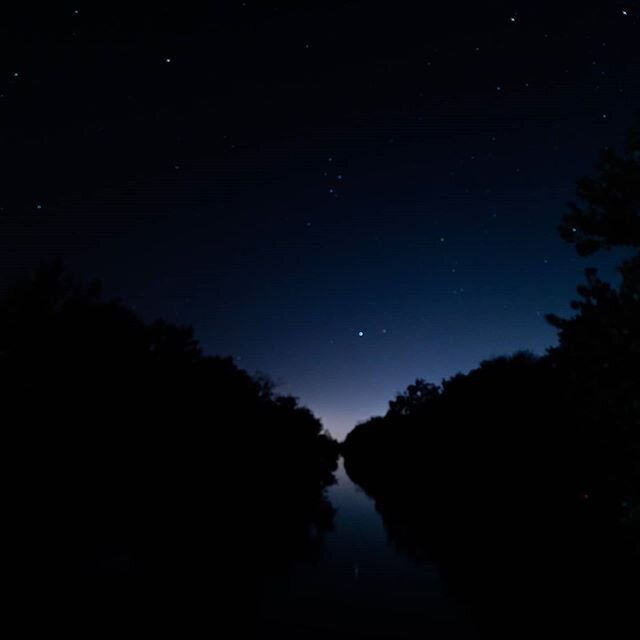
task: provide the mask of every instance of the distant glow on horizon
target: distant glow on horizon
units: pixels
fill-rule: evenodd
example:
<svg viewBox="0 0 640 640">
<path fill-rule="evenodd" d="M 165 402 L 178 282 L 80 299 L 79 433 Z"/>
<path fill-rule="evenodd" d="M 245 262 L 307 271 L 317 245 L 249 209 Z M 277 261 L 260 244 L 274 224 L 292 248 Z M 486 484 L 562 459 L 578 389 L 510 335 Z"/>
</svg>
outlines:
<svg viewBox="0 0 640 640">
<path fill-rule="evenodd" d="M 577 179 L 594 171 L 601 147 L 620 148 L 640 98 L 637 2 L 623 1 L 576 19 L 575 7 L 544 2 L 532 12 L 515 3 L 490 11 L 477 3 L 456 6 L 458 21 L 446 11 L 431 11 L 426 33 L 420 3 L 395 16 L 372 2 L 355 12 L 343 2 L 330 13 L 318 3 L 303 3 L 294 11 L 281 5 L 278 16 L 256 3 L 240 0 L 235 11 L 194 11 L 176 4 L 170 15 L 130 5 L 125 17 L 116 6 L 69 3 L 34 27 L 44 37 L 32 39 L 30 20 L 18 21 L 0 91 L 0 101 L 12 114 L 10 126 L 21 134 L 3 139 L 6 156 L 21 159 L 6 165 L 0 209 L 12 246 L 9 268 L 18 270 L 48 255 L 61 257 L 80 278 L 100 278 L 107 296 L 120 299 L 148 322 L 157 318 L 193 329 L 205 355 L 231 357 L 238 368 L 273 379 L 279 393 L 291 393 L 340 440 L 358 423 L 388 411 L 388 402 L 419 377 L 435 384 L 479 365 L 480 361 L 526 349 L 542 354 L 557 343 L 557 331 L 544 316 L 568 317 L 586 265 L 573 246 L 585 235 L 569 221 L 556 233 Z M 89 72 L 74 59 L 94 59 L 96 42 L 122 42 L 123 19 L 126 45 L 109 48 L 109 64 L 99 64 Z M 586 262 L 617 277 L 615 253 L 601 252 Z M 387 33 L 383 69 L 366 53 L 375 43 L 370 34 Z M 50 47 L 72 43 L 74 54 L 48 62 Z M 53 122 L 53 153 L 42 152 L 42 133 Z M 230 55 L 223 74 L 211 62 L 222 50 Z M 250 108 L 265 81 L 268 69 L 268 97 Z M 84 94 L 109 97 L 84 109 Z M 114 104 L 127 111 L 127 118 L 114 117 Z M 473 21 L 473 30 L 461 29 L 460 20 Z M 553 109 L 539 113 L 552 94 Z M 24 38 L 34 46 L 25 59 Z M 44 99 L 54 88 L 54 104 Z M 312 72 L 313 83 L 299 80 Z"/>
</svg>

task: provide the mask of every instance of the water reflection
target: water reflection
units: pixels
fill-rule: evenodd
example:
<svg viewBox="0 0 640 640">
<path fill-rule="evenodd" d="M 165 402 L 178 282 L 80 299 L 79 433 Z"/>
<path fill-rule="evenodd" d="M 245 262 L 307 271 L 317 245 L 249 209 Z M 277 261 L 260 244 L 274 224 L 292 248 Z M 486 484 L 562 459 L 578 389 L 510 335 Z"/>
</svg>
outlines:
<svg viewBox="0 0 640 640">
<path fill-rule="evenodd" d="M 329 489 L 328 496 L 337 512 L 333 531 L 326 536 L 324 553 L 317 563 L 298 566 L 292 575 L 269 580 L 264 583 L 259 629 L 265 637 L 396 639 L 421 637 L 440 638 L 472 638 L 472 634 L 462 621 L 461 613 L 443 593 L 440 580 L 434 565 L 418 567 L 390 545 L 380 516 L 376 511 L 372 500 L 347 477 L 341 461 L 337 476 L 338 483 Z"/>
</svg>

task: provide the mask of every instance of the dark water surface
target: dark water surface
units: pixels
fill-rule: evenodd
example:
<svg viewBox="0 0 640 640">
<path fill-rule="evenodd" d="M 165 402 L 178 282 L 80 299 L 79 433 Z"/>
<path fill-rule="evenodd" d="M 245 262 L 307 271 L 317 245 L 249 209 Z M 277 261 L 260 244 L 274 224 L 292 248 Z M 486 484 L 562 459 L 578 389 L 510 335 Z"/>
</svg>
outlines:
<svg viewBox="0 0 640 640">
<path fill-rule="evenodd" d="M 259 628 L 265 637 L 394 639 L 415 638 L 471 638 L 476 637 L 463 621 L 461 611 L 444 595 L 438 573 L 434 565 L 419 567 L 388 543 L 383 524 L 372 500 L 347 477 L 341 461 L 337 476 L 338 483 L 329 489 L 328 496 L 336 510 L 335 529 L 326 536 L 326 552 L 316 565 L 300 565 L 291 576 L 270 580 L 265 584 Z"/>
</svg>

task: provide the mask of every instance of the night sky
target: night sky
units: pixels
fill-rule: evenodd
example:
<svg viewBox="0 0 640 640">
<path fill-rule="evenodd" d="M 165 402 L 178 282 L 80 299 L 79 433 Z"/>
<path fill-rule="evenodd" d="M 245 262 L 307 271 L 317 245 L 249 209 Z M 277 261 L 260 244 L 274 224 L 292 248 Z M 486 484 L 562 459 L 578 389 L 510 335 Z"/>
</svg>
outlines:
<svg viewBox="0 0 640 640">
<path fill-rule="evenodd" d="M 208 2 L 209 9 L 177 2 L 166 8 L 119 3 L 59 2 L 0 10 L 0 266 L 5 278 L 48 257 L 61 256 L 70 270 L 83 278 L 101 277 L 108 295 L 121 297 L 145 318 L 192 324 L 207 353 L 233 356 L 243 369 L 267 373 L 320 416 L 333 435 L 341 437 L 358 421 L 385 410 L 388 399 L 419 376 L 433 381 L 476 366 L 481 359 L 527 347 L 540 354 L 556 340 L 543 315 L 551 311 L 565 315 L 586 264 L 601 264 L 609 274 L 614 256 L 582 261 L 555 231 L 579 177 L 592 172 L 601 147 L 620 145 L 640 106 L 640 2 L 634 0 L 442 3 L 353 1 Z"/>
</svg>

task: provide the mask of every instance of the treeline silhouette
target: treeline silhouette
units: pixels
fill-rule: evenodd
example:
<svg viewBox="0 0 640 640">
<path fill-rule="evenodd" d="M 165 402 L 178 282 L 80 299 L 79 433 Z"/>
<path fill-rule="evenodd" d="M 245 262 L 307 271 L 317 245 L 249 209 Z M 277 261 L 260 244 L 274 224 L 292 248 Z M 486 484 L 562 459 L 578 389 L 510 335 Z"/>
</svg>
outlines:
<svg viewBox="0 0 640 640">
<path fill-rule="evenodd" d="M 277 395 L 269 380 L 250 376 L 227 358 L 205 356 L 191 329 L 161 322 L 145 323 L 119 301 L 104 301 L 98 284 L 78 285 L 58 263 L 42 266 L 31 278 L 12 288 L 0 305 L 0 369 L 2 378 L 9 533 L 7 570 L 14 599 L 24 621 L 55 629 L 54 619 L 68 632 L 76 625 L 90 637 L 111 630 L 184 633 L 222 631 L 226 623 L 233 623 L 234 635 L 253 634 L 260 582 L 266 575 L 289 570 L 297 560 L 314 558 L 321 550 L 322 534 L 332 527 L 333 511 L 323 492 L 334 480 L 339 445 L 323 431 L 320 421 L 293 397 Z"/>
<path fill-rule="evenodd" d="M 477 369 L 434 384 L 419 379 L 389 403 L 388 413 L 355 426 L 342 445 L 347 473 L 374 498 L 392 542 L 418 562 L 436 561 L 449 591 L 464 602 L 470 615 L 488 637 L 593 633 L 597 637 L 622 637 L 637 628 L 640 600 L 640 130 L 631 131 L 624 152 L 604 151 L 595 176 L 578 182 L 579 204 L 571 205 L 559 231 L 585 257 L 601 249 L 621 248 L 628 254 L 619 267 L 620 283 L 604 283 L 594 269 L 588 269 L 571 318 L 547 317 L 559 332 L 559 343 L 542 358 L 523 352 L 482 362 Z"/>
</svg>

